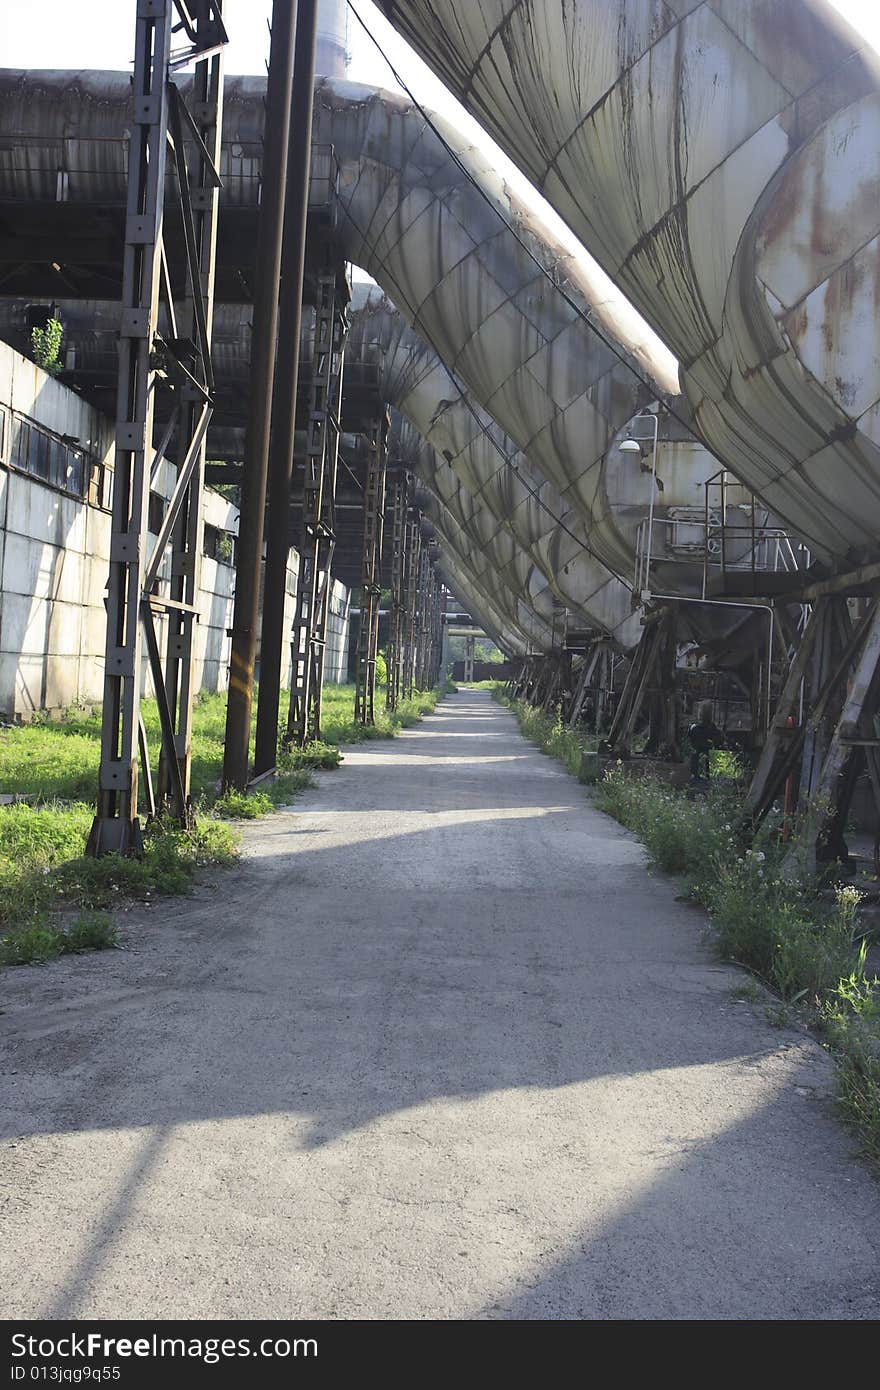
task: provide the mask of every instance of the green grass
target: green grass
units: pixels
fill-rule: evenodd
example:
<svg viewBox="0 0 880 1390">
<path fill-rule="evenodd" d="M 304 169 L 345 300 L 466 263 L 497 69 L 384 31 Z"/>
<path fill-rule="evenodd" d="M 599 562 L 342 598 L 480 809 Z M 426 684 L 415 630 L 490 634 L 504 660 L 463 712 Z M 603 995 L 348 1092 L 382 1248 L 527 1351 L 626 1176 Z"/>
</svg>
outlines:
<svg viewBox="0 0 880 1390">
<path fill-rule="evenodd" d="M 72 710 L 62 722 L 38 718 L 28 724 L 0 730 L 0 786 L 5 792 L 52 801 L 93 801 L 97 795 L 97 774 L 100 744 L 100 711 L 87 712 Z M 324 715 L 323 742 L 283 755 L 283 770 L 335 767 L 341 759 L 337 745 L 393 736 L 402 727 L 409 727 L 434 708 L 440 695 L 435 691 L 418 693 L 391 715 L 385 709 L 383 687 L 377 689 L 375 728 L 354 724 L 354 685 L 325 687 L 323 698 Z M 226 716 L 226 694 L 207 694 L 196 699 L 193 718 L 191 783 L 193 800 L 206 806 L 218 799 Z M 141 702 L 153 768 L 158 765 L 161 729 L 155 700 Z M 286 726 L 287 708 L 283 698 L 279 721 L 281 730 Z"/>
<path fill-rule="evenodd" d="M 641 837 L 656 868 L 686 878 L 688 894 L 708 909 L 716 948 L 723 957 L 747 967 L 787 1003 L 807 998 L 814 1006 L 857 967 L 860 943 L 857 927 L 858 892 L 841 885 L 829 904 L 815 883 L 783 877 L 781 865 L 787 848 L 771 824 L 752 848 L 743 847 L 737 831 L 741 821 L 741 792 L 720 784 L 696 800 L 652 777 L 629 778 L 622 765 L 608 770 L 596 793 L 597 804 Z"/>
<path fill-rule="evenodd" d="M 496 699 L 511 709 L 518 721 L 523 734 L 543 752 L 561 761 L 569 773 L 580 778 L 583 753 L 598 748 L 598 736 L 581 729 L 569 729 L 557 714 L 547 714 L 521 701 L 510 702 L 503 696 L 504 684 L 499 682 L 487 682 L 486 687 L 491 688 Z"/>
<path fill-rule="evenodd" d="M 880 1165 L 880 982 L 866 973 L 866 945 L 859 923 L 860 892 L 848 885 L 837 885 L 831 896 L 813 881 L 793 880 L 781 871 L 788 847 L 781 837 L 778 818 L 769 817 L 755 843 L 748 847 L 741 842 L 743 788 L 737 783 L 742 771 L 735 759 L 713 759 L 716 782 L 696 800 L 654 777 L 631 777 L 622 763 L 608 769 L 593 795 L 598 806 L 640 836 L 656 869 L 685 878 L 687 895 L 708 909 L 711 939 L 720 957 L 745 967 L 781 1000 L 777 1022 L 804 1021 L 817 1032 L 833 1054 L 841 1112 L 868 1157 Z M 575 743 L 561 723 L 521 703 L 511 705 L 525 735 L 575 773 L 580 766 L 580 748 L 590 740 L 579 734 Z"/>
<path fill-rule="evenodd" d="M 42 964 L 63 954 L 73 954 L 85 951 L 111 949 L 118 944 L 118 932 L 107 913 L 82 912 L 66 927 L 59 923 L 37 921 L 26 924 L 0 940 L 0 964 Z"/>
<path fill-rule="evenodd" d="M 397 710 L 392 713 L 385 709 L 385 688 L 377 685 L 374 726 L 366 726 L 354 723 L 354 686 L 326 686 L 323 693 L 323 706 L 322 731 L 325 743 L 335 745 L 394 737 L 400 729 L 415 726 L 423 715 L 433 711 L 442 693 L 442 689 L 415 693 L 410 699 L 400 701 Z"/>
<path fill-rule="evenodd" d="M 144 855 L 139 859 L 110 855 L 95 860 L 82 853 L 94 809 L 85 803 L 53 803 L 38 807 L 21 804 L 0 808 L 0 964 L 40 963 L 66 952 L 105 948 L 116 944 L 116 930 L 104 912 L 124 899 L 149 900 L 157 895 L 187 893 L 197 870 L 206 864 L 221 866 L 232 862 L 236 853 L 236 840 L 230 828 L 217 820 L 204 816 L 192 832 L 161 825 L 151 826 L 146 833 Z"/>
<path fill-rule="evenodd" d="M 880 989 L 877 982 L 865 979 L 863 951 L 856 970 L 840 980 L 835 990 L 828 993 L 822 1005 L 822 1024 L 835 1057 L 838 1086 L 838 1101 L 845 1120 L 862 1141 L 864 1152 L 880 1166 Z"/>
<path fill-rule="evenodd" d="M 323 770 L 331 770 L 337 768 L 343 758 L 338 746 L 324 741 L 312 740 L 302 748 L 282 748 L 278 757 L 278 767 L 289 771 L 310 769 Z"/>
<path fill-rule="evenodd" d="M 94 813 L 100 745 L 100 712 L 73 711 L 64 721 L 36 720 L 30 724 L 0 731 L 0 787 L 31 799 L 0 808 L 0 965 L 44 961 L 66 952 L 104 948 L 116 944 L 116 928 L 99 914 L 125 899 L 151 900 L 158 895 L 186 893 L 201 866 L 224 866 L 235 860 L 237 840 L 227 820 L 257 819 L 292 801 L 301 790 L 314 785 L 314 769 L 333 769 L 341 761 L 340 743 L 390 737 L 435 707 L 440 692 L 419 693 L 391 716 L 384 710 L 384 691 L 377 692 L 377 727 L 366 729 L 353 722 L 354 686 L 330 687 L 324 689 L 325 740 L 279 754 L 279 776 L 250 794 L 220 790 L 226 710 L 226 695 L 201 696 L 194 705 L 192 787 L 197 814 L 196 830 L 185 831 L 161 822 L 147 827 L 142 859 L 108 855 L 96 861 L 82 854 Z M 159 723 L 155 701 L 144 701 L 142 705 L 154 769 L 158 763 Z M 284 727 L 287 710 L 283 703 L 280 723 Z"/>
<path fill-rule="evenodd" d="M 0 784 L 4 791 L 47 799 L 90 802 L 97 797 L 97 774 L 100 744 L 100 710 L 89 713 L 73 710 L 61 722 L 38 718 L 28 724 L 0 731 Z M 213 797 L 221 769 L 226 707 L 225 695 L 200 696 L 195 705 L 192 747 L 192 791 L 194 798 Z M 141 706 L 148 738 L 152 767 L 157 767 L 160 744 L 160 727 L 157 706 L 155 700 L 144 700 Z"/>
</svg>

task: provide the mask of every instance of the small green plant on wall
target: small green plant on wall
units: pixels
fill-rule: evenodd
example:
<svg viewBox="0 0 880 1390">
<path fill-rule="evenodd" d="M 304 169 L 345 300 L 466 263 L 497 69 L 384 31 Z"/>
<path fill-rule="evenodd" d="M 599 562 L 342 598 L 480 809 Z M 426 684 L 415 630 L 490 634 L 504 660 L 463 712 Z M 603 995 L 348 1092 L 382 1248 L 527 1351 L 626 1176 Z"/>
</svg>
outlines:
<svg viewBox="0 0 880 1390">
<path fill-rule="evenodd" d="M 63 332 L 63 325 L 57 318 L 49 318 L 44 327 L 34 327 L 31 331 L 31 345 L 33 358 L 37 365 L 52 376 L 56 374 L 63 368 L 59 356 Z"/>
</svg>

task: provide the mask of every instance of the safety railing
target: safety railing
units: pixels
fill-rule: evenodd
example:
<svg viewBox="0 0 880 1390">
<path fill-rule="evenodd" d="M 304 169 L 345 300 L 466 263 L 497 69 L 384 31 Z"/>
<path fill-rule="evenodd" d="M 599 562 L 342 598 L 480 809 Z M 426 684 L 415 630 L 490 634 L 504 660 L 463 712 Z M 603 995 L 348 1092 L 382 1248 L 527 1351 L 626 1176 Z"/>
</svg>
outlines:
<svg viewBox="0 0 880 1390">
<path fill-rule="evenodd" d="M 699 571 L 701 597 L 706 598 L 716 587 L 712 581 L 720 577 L 719 589 L 723 590 L 725 576 L 731 572 L 751 572 L 756 582 L 755 593 L 759 590 L 758 577 L 769 574 L 804 572 L 810 567 L 812 557 L 807 547 L 781 527 L 748 519 L 744 525 L 727 523 L 717 511 L 701 517 L 696 508 L 671 508 L 668 517 L 645 518 L 637 528 L 634 573 L 634 592 L 643 597 L 654 590 L 654 572 L 658 564 L 664 567 L 675 565 Z M 668 577 L 660 587 L 669 588 Z"/>
</svg>

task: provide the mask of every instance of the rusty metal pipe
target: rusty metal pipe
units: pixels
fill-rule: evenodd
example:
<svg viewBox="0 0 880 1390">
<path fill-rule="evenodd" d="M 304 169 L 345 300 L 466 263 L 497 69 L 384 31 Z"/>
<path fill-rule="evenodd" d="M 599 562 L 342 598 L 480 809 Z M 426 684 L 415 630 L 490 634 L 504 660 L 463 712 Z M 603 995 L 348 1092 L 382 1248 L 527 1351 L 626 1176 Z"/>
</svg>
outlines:
<svg viewBox="0 0 880 1390">
<path fill-rule="evenodd" d="M 244 789 L 248 780 L 250 730 L 269 457 L 270 428 L 278 320 L 278 290 L 281 271 L 285 197 L 284 171 L 288 160 L 296 27 L 297 0 L 274 0 L 267 88 L 261 200 L 258 233 L 248 408 L 241 500 L 223 772 L 223 786 Z"/>
<path fill-rule="evenodd" d="M 254 770 L 257 775 L 275 765 L 280 695 L 287 562 L 290 545 L 290 496 L 294 456 L 295 419 L 311 149 L 311 136 L 317 21 L 317 0 L 300 0 L 297 16 L 291 128 L 288 150 L 286 202 L 282 264 L 280 324 L 269 461 L 269 512 L 266 533 L 266 559 L 260 651 L 260 673 Z"/>
</svg>

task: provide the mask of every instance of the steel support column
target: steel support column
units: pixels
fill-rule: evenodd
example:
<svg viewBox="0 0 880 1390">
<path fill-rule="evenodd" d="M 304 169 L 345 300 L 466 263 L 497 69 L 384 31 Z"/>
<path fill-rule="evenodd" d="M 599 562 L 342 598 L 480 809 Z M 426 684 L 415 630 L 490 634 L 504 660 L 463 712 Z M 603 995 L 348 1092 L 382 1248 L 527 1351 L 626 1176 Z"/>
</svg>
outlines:
<svg viewBox="0 0 880 1390">
<path fill-rule="evenodd" d="M 445 673 L 442 669 L 443 637 L 444 629 L 444 598 L 443 587 L 436 570 L 432 569 L 434 581 L 434 592 L 431 659 L 429 675 L 431 688 L 439 684 L 442 676 L 445 680 Z"/>
<path fill-rule="evenodd" d="M 241 498 L 223 772 L 223 785 L 244 789 L 248 781 L 249 751 L 267 487 L 270 427 L 276 350 L 287 163 L 291 117 L 297 0 L 274 0 L 267 84 L 256 261 L 247 418 Z"/>
<path fill-rule="evenodd" d="M 405 581 L 405 565 L 408 479 L 405 473 L 400 472 L 394 486 L 394 495 L 392 519 L 391 592 L 390 626 L 386 660 L 387 674 L 386 706 L 391 711 L 396 710 L 401 692 L 404 627 L 406 606 Z"/>
<path fill-rule="evenodd" d="M 389 417 L 386 409 L 371 427 L 367 435 L 368 457 L 364 489 L 362 587 L 356 670 L 355 722 L 372 726 L 375 716 L 375 683 L 381 585 L 381 574 Z"/>
<path fill-rule="evenodd" d="M 118 372 L 115 465 L 98 806 L 87 847 L 92 854 L 137 852 L 142 842 L 138 813 L 138 751 L 143 753 L 146 801 L 151 813 L 156 809 L 140 712 L 143 640 L 146 644 L 162 727 L 163 780 L 171 810 L 180 820 L 188 816 L 194 603 L 201 539 L 201 499 L 205 438 L 213 407 L 214 379 L 209 355 L 222 103 L 222 53 L 226 40 L 219 0 L 139 0 L 136 21 L 133 116 L 129 161 Z M 163 445 L 177 432 L 178 475 L 153 552 L 148 555 L 147 506 L 150 483 L 161 462 L 161 450 L 153 453 L 153 417 L 156 392 L 161 383 L 170 393 L 170 419 Z M 162 236 L 166 157 L 170 145 L 176 179 L 186 258 L 185 301 L 179 329 Z M 196 60 L 192 104 L 188 107 L 169 73 Z M 168 672 L 162 666 L 155 616 L 169 614 Z M 169 595 L 158 592 L 166 547 L 175 538 Z M 158 333 L 160 294 L 164 297 L 170 333 L 163 340 Z M 184 47 L 171 54 L 171 30 L 185 33 Z"/>
<path fill-rule="evenodd" d="M 794 876 L 815 871 L 817 861 L 846 860 L 847 854 L 844 833 L 857 776 L 866 765 L 878 810 L 880 806 L 880 775 L 878 723 L 878 672 L 880 668 L 880 600 L 873 600 L 859 626 L 859 641 L 847 660 L 844 679 L 835 682 L 841 702 L 817 775 L 811 779 L 811 799 L 801 804 L 802 824 L 800 834 L 783 866 L 783 873 Z M 818 721 L 812 717 L 809 724 L 814 727 Z"/>
<path fill-rule="evenodd" d="M 289 140 L 278 353 L 273 401 L 269 469 L 269 509 L 266 528 L 266 561 L 260 647 L 260 675 L 254 765 L 256 775 L 274 767 L 277 751 L 287 566 L 290 546 L 290 499 L 293 468 L 302 299 L 311 158 L 311 136 L 314 84 L 317 0 L 298 0 L 291 136 Z"/>
<path fill-rule="evenodd" d="M 665 606 L 650 612 L 641 640 L 633 655 L 626 681 L 607 739 L 608 748 L 614 753 L 628 756 L 632 739 L 639 724 L 647 713 L 650 723 L 649 745 L 652 752 L 664 752 L 667 756 L 675 754 L 677 742 L 675 680 L 675 610 Z"/>
<path fill-rule="evenodd" d="M 335 495 L 339 448 L 344 349 L 350 293 L 347 282 L 340 293 L 340 273 L 331 263 L 319 277 L 304 466 L 299 576 L 291 648 L 291 691 L 287 725 L 287 741 L 300 747 L 321 738 L 321 708 L 333 554 L 335 546 Z"/>
<path fill-rule="evenodd" d="M 168 610 L 164 680 L 173 729 L 173 751 L 164 739 L 160 756 L 158 786 L 160 802 L 170 801 L 176 816 L 182 818 L 189 803 L 194 682 L 194 641 L 203 546 L 203 492 L 208 420 L 201 420 L 208 390 L 213 395 L 210 347 L 212 338 L 216 249 L 218 226 L 218 195 L 222 132 L 222 67 L 219 56 L 213 60 L 197 63 L 187 111 L 179 97 L 171 103 L 171 132 L 189 267 L 182 323 L 184 339 L 196 344 L 195 363 L 198 383 L 179 382 L 182 427 L 178 448 L 178 477 L 182 477 L 193 442 L 199 440 L 190 478 L 172 533 L 170 596 L 175 605 Z M 204 24 L 209 6 L 203 4 L 200 22 Z M 188 118 L 191 130 L 184 132 L 184 120 Z M 177 760 L 179 780 L 171 764 Z M 154 685 L 160 673 L 154 670 Z"/>
<path fill-rule="evenodd" d="M 871 599 L 864 613 L 854 623 L 843 595 L 820 595 L 791 663 L 745 803 L 744 833 L 756 830 L 790 778 L 799 782 L 798 827 L 783 869 L 789 875 L 814 872 L 817 860 L 845 859 L 844 827 L 858 774 L 866 767 L 876 803 L 880 810 L 880 708 L 877 673 L 880 668 L 880 599 Z M 803 718 L 798 718 L 802 699 L 804 703 Z"/>
<path fill-rule="evenodd" d="M 416 595 L 416 647 L 415 670 L 415 687 L 418 692 L 426 689 L 426 666 L 428 631 L 428 593 L 430 566 L 426 545 L 422 544 L 420 548 L 418 579 Z"/>
<path fill-rule="evenodd" d="M 406 525 L 405 572 L 405 611 L 403 616 L 402 669 L 402 696 L 406 700 L 413 696 L 417 650 L 417 611 L 419 570 L 422 544 L 417 512 L 411 501 Z M 413 490 L 411 486 L 410 498 Z"/>
</svg>

